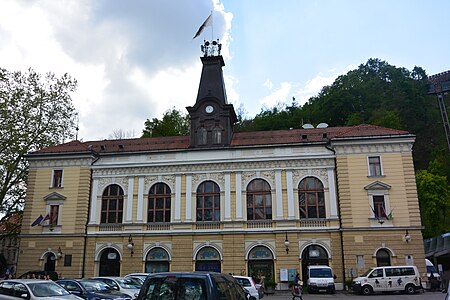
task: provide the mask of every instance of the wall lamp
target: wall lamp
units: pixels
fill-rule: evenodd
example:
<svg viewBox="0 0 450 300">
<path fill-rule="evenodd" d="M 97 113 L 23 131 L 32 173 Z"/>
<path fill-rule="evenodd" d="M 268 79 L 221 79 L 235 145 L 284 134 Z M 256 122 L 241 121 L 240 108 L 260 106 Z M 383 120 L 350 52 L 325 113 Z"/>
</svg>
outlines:
<svg viewBox="0 0 450 300">
<path fill-rule="evenodd" d="M 289 252 L 289 247 L 290 243 L 288 239 L 287 232 L 286 233 L 284 244 L 286 251 L 287 255 Z"/>
<path fill-rule="evenodd" d="M 63 254 L 61 248 L 59 247 L 58 246 L 57 257 L 59 260 L 61 258 Z"/>
<path fill-rule="evenodd" d="M 127 247 L 131 252 L 131 256 L 133 256 L 134 252 L 134 244 L 131 234 L 130 234 L 128 239 L 128 243 Z"/>
<path fill-rule="evenodd" d="M 408 244 L 411 239 L 411 237 L 407 229 L 405 235 L 405 240 Z"/>
</svg>

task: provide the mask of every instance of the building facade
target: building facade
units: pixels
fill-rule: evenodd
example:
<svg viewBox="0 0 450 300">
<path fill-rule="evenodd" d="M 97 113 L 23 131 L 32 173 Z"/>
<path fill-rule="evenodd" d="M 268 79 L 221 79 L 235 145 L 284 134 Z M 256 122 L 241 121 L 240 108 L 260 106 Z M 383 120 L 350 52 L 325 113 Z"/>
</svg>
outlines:
<svg viewBox="0 0 450 300">
<path fill-rule="evenodd" d="M 296 271 L 303 275 L 309 264 L 329 264 L 337 276 L 338 288 L 343 288 L 345 282 L 373 266 L 415 264 L 424 272 L 425 268 L 419 208 L 412 155 L 414 136 L 406 132 L 369 125 L 350 127 L 327 127 L 325 123 L 315 128 L 239 133 L 233 131 L 236 115 L 232 104 L 227 102 L 222 70 L 224 63 L 219 51 L 208 52 L 215 45 L 207 43 L 202 59 L 203 67 L 197 98 L 194 105 L 187 108 L 191 123 L 190 136 L 148 138 L 83 142 L 75 141 L 34 152 L 28 156 L 30 164 L 28 187 L 24 214 L 17 274 L 36 269 L 55 270 L 63 277 L 83 277 L 103 275 L 123 275 L 134 272 L 182 271 L 205 270 L 252 276 L 277 282 L 279 289 L 287 288 Z"/>
</svg>

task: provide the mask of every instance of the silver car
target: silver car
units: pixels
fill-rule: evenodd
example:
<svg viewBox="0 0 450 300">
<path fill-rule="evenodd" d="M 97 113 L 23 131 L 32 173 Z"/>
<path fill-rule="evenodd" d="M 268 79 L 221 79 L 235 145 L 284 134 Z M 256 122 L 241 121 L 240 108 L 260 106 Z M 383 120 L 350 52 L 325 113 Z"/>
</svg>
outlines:
<svg viewBox="0 0 450 300">
<path fill-rule="evenodd" d="M 142 283 L 137 279 L 129 277 L 96 277 L 92 278 L 101 281 L 105 283 L 113 289 L 125 294 L 126 294 L 132 297 L 132 299 L 135 299 L 139 293 L 141 286 L 142 288 Z"/>
<path fill-rule="evenodd" d="M 81 298 L 71 294 L 58 284 L 50 280 L 22 279 L 12 279 L 8 280 L 0 281 L 0 299 L 23 300 L 23 299 L 36 300 L 43 300 L 47 299 L 60 300 L 83 300 Z"/>
</svg>

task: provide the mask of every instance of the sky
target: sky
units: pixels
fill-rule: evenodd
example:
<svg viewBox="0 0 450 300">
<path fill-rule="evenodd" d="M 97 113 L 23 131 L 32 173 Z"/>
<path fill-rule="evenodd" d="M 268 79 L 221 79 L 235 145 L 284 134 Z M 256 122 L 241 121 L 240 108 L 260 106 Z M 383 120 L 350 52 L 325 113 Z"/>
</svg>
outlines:
<svg viewBox="0 0 450 300">
<path fill-rule="evenodd" d="M 244 109 L 246 118 L 252 118 L 262 110 L 291 104 L 294 96 L 300 106 L 319 93 L 322 87 L 331 84 L 338 76 L 356 68 L 371 58 L 378 58 L 398 67 L 404 67 L 410 70 L 415 66 L 422 67 L 430 76 L 450 69 L 450 17 L 450 1 L 442 0 L 208 0 L 0 0 L 0 67 L 12 71 L 25 71 L 30 68 L 42 74 L 52 72 L 59 76 L 67 73 L 78 81 L 78 89 L 71 96 L 79 115 L 78 139 L 85 141 L 110 138 L 114 131 L 121 130 L 129 137 L 141 135 L 146 119 L 161 118 L 166 111 L 174 108 L 187 114 L 185 107 L 194 105 L 201 73 L 200 46 L 204 40 L 220 39 L 225 64 L 223 70 L 228 100 L 237 109 Z M 193 39 L 194 34 L 212 12 L 212 26 L 207 27 L 198 38 Z"/>
</svg>

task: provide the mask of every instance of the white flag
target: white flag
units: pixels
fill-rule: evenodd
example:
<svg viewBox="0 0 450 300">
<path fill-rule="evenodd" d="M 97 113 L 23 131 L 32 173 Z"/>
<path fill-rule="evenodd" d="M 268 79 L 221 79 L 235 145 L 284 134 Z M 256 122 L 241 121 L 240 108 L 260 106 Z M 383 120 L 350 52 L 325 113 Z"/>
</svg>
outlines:
<svg viewBox="0 0 450 300">
<path fill-rule="evenodd" d="M 194 37 L 192 38 L 194 39 L 198 37 L 202 32 L 205 28 L 206 27 L 211 25 L 212 21 L 212 11 L 211 13 L 199 28 Z"/>
</svg>

